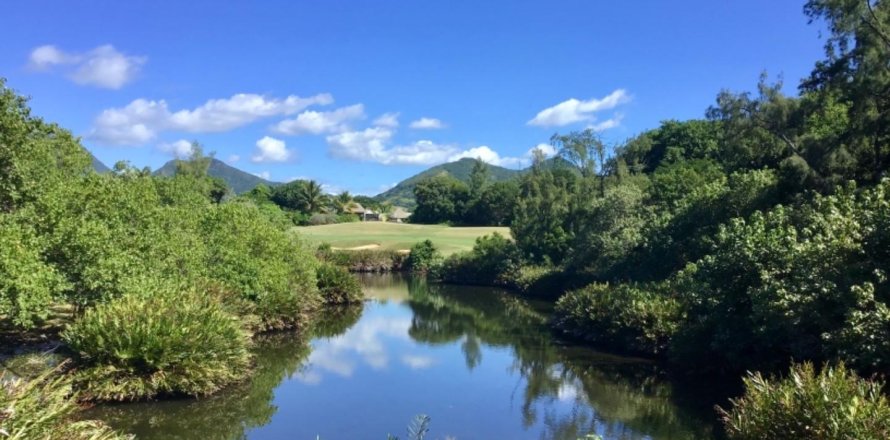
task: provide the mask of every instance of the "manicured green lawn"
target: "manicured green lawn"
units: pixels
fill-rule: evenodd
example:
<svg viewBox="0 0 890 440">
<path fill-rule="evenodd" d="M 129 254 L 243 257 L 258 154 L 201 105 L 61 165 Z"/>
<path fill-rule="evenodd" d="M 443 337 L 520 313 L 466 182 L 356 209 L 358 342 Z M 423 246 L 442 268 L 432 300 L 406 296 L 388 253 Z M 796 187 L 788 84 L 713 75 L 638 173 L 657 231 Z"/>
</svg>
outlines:
<svg viewBox="0 0 890 440">
<path fill-rule="evenodd" d="M 359 222 L 328 225 L 299 227 L 295 228 L 301 236 L 316 244 L 329 243 L 336 248 L 354 248 L 363 246 L 391 250 L 408 250 L 417 242 L 429 239 L 446 255 L 472 248 L 476 238 L 496 232 L 509 237 L 509 227 L 453 227 L 438 225 L 425 225 L 373 222 Z"/>
</svg>

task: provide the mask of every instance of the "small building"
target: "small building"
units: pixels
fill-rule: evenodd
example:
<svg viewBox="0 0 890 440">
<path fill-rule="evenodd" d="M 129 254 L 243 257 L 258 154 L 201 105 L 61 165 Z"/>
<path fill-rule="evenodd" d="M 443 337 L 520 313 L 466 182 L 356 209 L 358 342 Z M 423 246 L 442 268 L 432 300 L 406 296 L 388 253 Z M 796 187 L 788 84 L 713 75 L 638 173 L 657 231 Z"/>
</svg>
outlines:
<svg viewBox="0 0 890 440">
<path fill-rule="evenodd" d="M 396 207 L 391 214 L 388 215 L 388 220 L 392 222 L 401 223 L 406 221 L 411 217 L 411 213 L 404 209 L 400 207 Z"/>
<path fill-rule="evenodd" d="M 347 212 L 358 215 L 361 221 L 380 221 L 380 213 L 376 211 L 370 209 L 364 208 L 360 203 L 354 203 L 348 208 Z"/>
</svg>

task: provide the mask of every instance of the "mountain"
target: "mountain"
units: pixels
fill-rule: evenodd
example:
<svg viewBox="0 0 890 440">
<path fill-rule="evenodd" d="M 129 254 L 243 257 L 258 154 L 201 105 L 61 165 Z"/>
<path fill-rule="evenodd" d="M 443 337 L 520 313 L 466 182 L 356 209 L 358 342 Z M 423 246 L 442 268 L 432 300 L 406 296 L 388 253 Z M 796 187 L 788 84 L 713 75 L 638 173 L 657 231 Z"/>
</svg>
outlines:
<svg viewBox="0 0 890 440">
<path fill-rule="evenodd" d="M 85 151 L 89 154 L 92 161 L 92 168 L 98 173 L 102 174 L 107 173 L 112 170 L 104 164 L 89 151 L 84 148 Z"/>
<path fill-rule="evenodd" d="M 469 177 L 476 159 L 464 158 L 457 161 L 435 166 L 402 181 L 392 188 L 376 196 L 376 200 L 389 202 L 396 206 L 412 208 L 416 205 L 413 192 L 414 188 L 420 181 L 442 174 L 447 174 L 464 182 L 469 182 Z M 521 175 L 522 171 L 509 169 L 488 164 L 490 181 L 496 182 L 513 179 Z"/>
<path fill-rule="evenodd" d="M 243 193 L 249 191 L 260 184 L 271 186 L 279 185 L 280 183 L 266 180 L 249 173 L 230 166 L 216 158 L 212 159 L 208 170 L 208 174 L 213 177 L 217 177 L 225 181 L 232 189 L 237 194 Z M 154 175 L 165 176 L 171 176 L 175 174 L 177 160 L 171 160 L 153 173 Z"/>
</svg>

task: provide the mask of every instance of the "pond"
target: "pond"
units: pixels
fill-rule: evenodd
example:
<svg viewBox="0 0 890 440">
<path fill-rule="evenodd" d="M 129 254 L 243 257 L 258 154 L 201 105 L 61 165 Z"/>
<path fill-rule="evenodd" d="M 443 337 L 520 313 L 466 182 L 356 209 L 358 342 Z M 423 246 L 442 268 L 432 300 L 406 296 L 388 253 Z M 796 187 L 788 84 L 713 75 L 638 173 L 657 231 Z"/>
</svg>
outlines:
<svg viewBox="0 0 890 440">
<path fill-rule="evenodd" d="M 406 439 L 406 427 L 418 413 L 431 417 L 429 439 L 575 439 L 594 432 L 606 439 L 694 439 L 714 437 L 714 412 L 684 406 L 669 382 L 663 380 L 657 366 L 644 360 L 613 356 L 558 341 L 547 328 L 548 306 L 490 288 L 434 285 L 393 274 L 361 277 L 368 299 L 363 307 L 329 310 L 309 340 L 288 333 L 260 337 L 255 347 L 257 364 L 250 380 L 212 397 L 102 406 L 89 410 L 87 416 L 99 418 L 142 439 L 385 439 L 388 433 Z"/>
</svg>

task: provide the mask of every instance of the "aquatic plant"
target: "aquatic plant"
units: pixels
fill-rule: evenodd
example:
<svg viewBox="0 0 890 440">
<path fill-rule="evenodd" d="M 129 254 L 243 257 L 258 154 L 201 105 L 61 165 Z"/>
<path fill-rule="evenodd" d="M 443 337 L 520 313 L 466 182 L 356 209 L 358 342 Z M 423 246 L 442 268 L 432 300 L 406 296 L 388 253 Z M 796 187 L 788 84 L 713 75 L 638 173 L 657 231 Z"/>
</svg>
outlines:
<svg viewBox="0 0 890 440">
<path fill-rule="evenodd" d="M 163 394 L 206 395 L 242 378 L 247 372 L 250 358 L 248 350 L 250 336 L 238 318 L 226 312 L 219 300 L 203 293 L 163 285 L 144 294 L 130 294 L 99 305 L 89 310 L 63 333 L 64 340 L 77 355 L 81 369 L 76 372 L 76 384 L 83 392 L 85 398 L 96 400 L 130 400 L 148 398 Z"/>
<path fill-rule="evenodd" d="M 73 392 L 70 379 L 57 374 L 59 370 L 52 370 L 32 379 L 27 379 L 0 375 L 0 438 L 7 440 L 125 440 L 133 437 L 117 433 L 101 422 L 90 420 L 74 420 L 73 415 L 79 409 Z"/>
<path fill-rule="evenodd" d="M 732 408 L 728 410 L 717 408 L 725 424 L 727 436 L 734 440 L 775 439 L 842 439 L 875 440 L 890 438 L 890 404 L 881 391 L 883 383 L 862 379 L 843 365 L 825 366 L 818 374 L 811 363 L 792 366 L 787 377 L 767 379 L 757 373 L 750 374 L 744 379 L 745 393 L 741 398 L 731 400 Z"/>
</svg>

